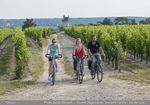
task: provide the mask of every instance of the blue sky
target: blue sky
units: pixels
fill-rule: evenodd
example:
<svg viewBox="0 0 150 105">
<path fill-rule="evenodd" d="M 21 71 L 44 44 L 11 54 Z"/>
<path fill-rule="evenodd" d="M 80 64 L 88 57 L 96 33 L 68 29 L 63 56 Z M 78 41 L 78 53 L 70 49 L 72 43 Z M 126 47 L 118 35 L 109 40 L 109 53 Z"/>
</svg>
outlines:
<svg viewBox="0 0 150 105">
<path fill-rule="evenodd" d="M 61 17 L 64 15 L 62 14 L 68 15 L 71 17 L 101 17 L 120 16 L 139 16 L 150 17 L 150 0 L 0 0 L 0 19 L 3 18 L 11 19 L 11 18 L 15 19 L 22 18 L 52 18 Z"/>
</svg>

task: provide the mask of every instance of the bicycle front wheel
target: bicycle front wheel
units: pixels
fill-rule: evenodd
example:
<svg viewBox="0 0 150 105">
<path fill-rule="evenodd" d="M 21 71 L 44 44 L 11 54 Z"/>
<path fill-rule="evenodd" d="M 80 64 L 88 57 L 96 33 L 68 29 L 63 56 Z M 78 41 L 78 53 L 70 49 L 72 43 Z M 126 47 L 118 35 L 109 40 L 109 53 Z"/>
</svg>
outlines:
<svg viewBox="0 0 150 105">
<path fill-rule="evenodd" d="M 103 78 L 103 71 L 101 66 L 99 65 L 97 69 L 97 78 L 98 82 L 101 82 Z"/>
<path fill-rule="evenodd" d="M 52 85 L 56 84 L 55 83 L 55 69 L 56 69 L 54 65 L 53 66 L 53 70 L 52 81 Z"/>
<path fill-rule="evenodd" d="M 79 83 L 81 84 L 83 81 L 83 75 L 84 77 L 83 72 L 80 71 L 78 77 L 79 75 L 78 79 L 79 77 Z"/>
</svg>

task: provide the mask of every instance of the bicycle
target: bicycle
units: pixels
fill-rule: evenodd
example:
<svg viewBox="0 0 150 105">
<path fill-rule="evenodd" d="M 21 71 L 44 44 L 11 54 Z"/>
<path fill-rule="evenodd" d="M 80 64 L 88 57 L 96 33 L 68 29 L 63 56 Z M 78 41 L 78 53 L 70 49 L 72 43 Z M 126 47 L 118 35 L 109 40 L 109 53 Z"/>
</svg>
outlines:
<svg viewBox="0 0 150 105">
<path fill-rule="evenodd" d="M 94 56 L 96 57 L 96 61 L 94 65 L 94 70 L 92 71 L 91 69 L 91 78 L 94 79 L 95 79 L 97 73 L 97 78 L 98 82 L 101 82 L 103 78 L 103 74 L 102 63 L 99 58 L 100 57 Z"/>
<path fill-rule="evenodd" d="M 82 64 L 82 60 L 86 58 L 88 58 L 88 56 L 86 54 L 84 58 L 80 58 L 75 56 L 77 61 L 77 66 L 76 67 L 77 73 L 76 71 L 77 78 L 80 84 L 83 82 L 83 78 L 84 76 L 83 71 L 84 65 Z"/>
<path fill-rule="evenodd" d="M 53 70 L 52 75 L 52 85 L 56 84 L 55 83 L 56 70 L 56 66 L 54 60 L 60 58 L 62 58 L 62 54 L 58 54 L 60 55 L 53 57 L 49 55 L 51 54 L 45 54 L 45 58 L 46 57 L 50 59 L 52 59 L 52 66 Z"/>
</svg>

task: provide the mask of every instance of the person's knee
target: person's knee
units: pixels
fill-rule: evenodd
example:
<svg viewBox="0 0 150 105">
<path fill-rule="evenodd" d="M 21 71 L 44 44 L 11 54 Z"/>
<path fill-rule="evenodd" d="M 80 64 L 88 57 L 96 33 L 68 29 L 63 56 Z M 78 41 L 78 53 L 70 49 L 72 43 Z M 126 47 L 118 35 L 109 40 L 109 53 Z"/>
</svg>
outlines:
<svg viewBox="0 0 150 105">
<path fill-rule="evenodd" d="M 58 63 L 56 59 L 55 61 L 55 65 L 58 65 Z"/>
</svg>

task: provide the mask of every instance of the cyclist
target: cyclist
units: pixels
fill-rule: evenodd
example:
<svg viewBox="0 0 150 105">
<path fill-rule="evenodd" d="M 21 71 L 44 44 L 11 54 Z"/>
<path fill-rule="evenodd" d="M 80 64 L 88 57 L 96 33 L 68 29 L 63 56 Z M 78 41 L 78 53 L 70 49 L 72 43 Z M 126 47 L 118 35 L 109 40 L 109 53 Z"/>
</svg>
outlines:
<svg viewBox="0 0 150 105">
<path fill-rule="evenodd" d="M 88 47 L 88 52 L 91 57 L 91 65 L 90 70 L 91 68 L 91 73 L 93 73 L 94 69 L 94 65 L 97 59 L 100 59 L 101 62 L 101 56 L 99 52 L 101 49 L 102 51 L 103 52 L 103 51 L 100 44 L 97 40 L 96 36 L 94 35 L 92 35 L 92 39 L 88 44 L 87 49 Z M 103 56 L 105 56 L 104 53 L 103 54 Z"/>
<path fill-rule="evenodd" d="M 52 43 L 48 45 L 47 52 L 48 55 L 49 53 L 51 57 L 54 57 L 59 55 L 60 53 L 60 47 L 58 43 L 57 42 L 56 38 L 53 38 L 52 41 Z M 49 71 L 48 80 L 51 81 L 52 79 L 51 75 L 53 71 L 52 71 L 51 67 L 52 69 L 52 60 L 49 56 Z M 58 71 L 58 66 L 57 59 L 55 59 L 56 71 L 57 73 Z"/>
<path fill-rule="evenodd" d="M 76 42 L 73 48 L 73 62 L 75 74 L 77 74 L 76 65 L 77 67 L 77 58 L 83 58 L 85 57 L 83 56 L 87 55 L 84 47 L 82 43 L 80 38 L 78 38 L 77 37 Z M 84 59 L 81 60 L 82 66 L 83 64 L 84 65 L 84 61 Z M 85 67 L 83 65 L 83 68 L 84 70 L 84 68 Z"/>
</svg>

